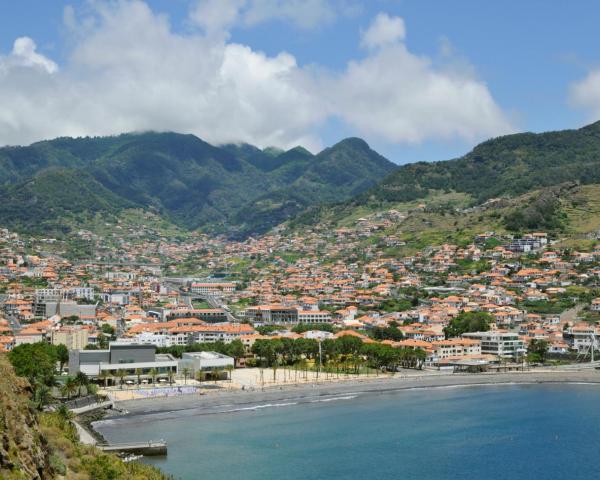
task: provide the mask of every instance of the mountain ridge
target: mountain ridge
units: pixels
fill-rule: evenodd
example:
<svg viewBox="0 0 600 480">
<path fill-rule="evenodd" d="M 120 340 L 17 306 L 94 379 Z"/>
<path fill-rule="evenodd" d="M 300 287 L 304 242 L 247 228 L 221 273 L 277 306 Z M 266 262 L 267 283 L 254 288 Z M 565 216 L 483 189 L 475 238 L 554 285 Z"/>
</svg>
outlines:
<svg viewBox="0 0 600 480">
<path fill-rule="evenodd" d="M 152 208 L 176 224 L 191 230 L 198 229 L 242 237 L 262 233 L 316 202 L 343 200 L 375 184 L 397 166 L 362 144 L 357 148 L 341 143 L 315 155 L 300 146 L 281 152 L 275 149 L 261 149 L 247 144 L 214 146 L 191 134 L 145 132 L 107 137 L 60 138 L 39 142 L 28 146 L 0 148 L 0 196 L 6 203 L 0 210 L 0 222 L 11 228 L 27 230 L 38 224 L 40 230 L 65 231 L 58 217 L 69 213 L 68 191 L 73 188 L 73 213 L 102 211 L 102 203 L 107 213 L 114 214 L 127 207 Z M 17 191 L 24 188 L 29 196 L 40 199 L 36 208 L 26 208 L 19 214 L 23 199 Z M 85 188 L 94 193 L 90 202 L 82 201 L 73 182 L 82 181 Z M 59 191 L 55 176 L 62 176 L 66 191 Z M 43 171 L 52 170 L 54 179 L 51 183 Z M 58 201 L 52 202 L 52 189 Z M 51 208 L 43 209 L 42 200 Z M 255 212 L 251 207 L 254 203 L 259 210 Z M 27 183 L 37 178 L 38 183 Z"/>
</svg>

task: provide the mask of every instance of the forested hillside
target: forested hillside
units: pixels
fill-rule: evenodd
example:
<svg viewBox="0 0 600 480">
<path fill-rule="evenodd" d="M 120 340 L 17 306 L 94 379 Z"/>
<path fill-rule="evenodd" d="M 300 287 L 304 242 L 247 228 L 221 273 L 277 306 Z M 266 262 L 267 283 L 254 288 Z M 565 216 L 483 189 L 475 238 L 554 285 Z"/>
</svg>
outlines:
<svg viewBox="0 0 600 480">
<path fill-rule="evenodd" d="M 37 143 L 27 147 L 4 147 L 0 151 L 0 224 L 17 230 L 51 233 L 64 232 L 72 222 L 64 222 L 100 212 L 110 216 L 131 207 L 151 208 L 172 222 L 182 227 L 240 236 L 261 233 L 316 203 L 344 200 L 374 185 L 394 169 L 395 165 L 371 150 L 364 141 L 349 138 L 315 156 L 300 146 L 285 152 L 270 148 L 264 150 L 248 145 L 213 146 L 192 135 L 169 133 L 145 133 L 98 138 L 63 138 Z"/>
</svg>

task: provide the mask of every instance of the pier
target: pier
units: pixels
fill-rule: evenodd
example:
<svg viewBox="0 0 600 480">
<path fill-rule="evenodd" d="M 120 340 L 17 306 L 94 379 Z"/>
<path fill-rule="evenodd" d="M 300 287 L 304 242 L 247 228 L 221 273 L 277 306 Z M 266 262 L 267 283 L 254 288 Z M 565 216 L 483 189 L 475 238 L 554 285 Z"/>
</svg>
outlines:
<svg viewBox="0 0 600 480">
<path fill-rule="evenodd" d="M 133 443 L 102 444 L 98 444 L 97 447 L 106 452 L 134 454 L 148 456 L 167 456 L 167 443 L 162 440 L 160 441 L 156 441 Z"/>
</svg>

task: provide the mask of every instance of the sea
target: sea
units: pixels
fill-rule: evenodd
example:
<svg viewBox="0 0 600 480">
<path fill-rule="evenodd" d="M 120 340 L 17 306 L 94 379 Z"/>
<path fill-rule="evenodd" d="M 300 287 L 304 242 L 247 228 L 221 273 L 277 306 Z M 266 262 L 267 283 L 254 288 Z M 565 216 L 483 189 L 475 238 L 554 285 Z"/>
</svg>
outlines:
<svg viewBox="0 0 600 480">
<path fill-rule="evenodd" d="M 96 427 L 111 442 L 145 441 L 163 439 L 168 442 L 168 457 L 141 459 L 180 479 L 225 480 L 244 480 L 419 479 L 509 479 L 513 480 L 560 479 L 600 479 L 600 386 L 584 384 L 535 384 L 433 388 L 381 393 L 354 393 L 251 405 L 224 407 L 221 413 L 208 414 L 202 409 L 103 421 Z"/>
</svg>

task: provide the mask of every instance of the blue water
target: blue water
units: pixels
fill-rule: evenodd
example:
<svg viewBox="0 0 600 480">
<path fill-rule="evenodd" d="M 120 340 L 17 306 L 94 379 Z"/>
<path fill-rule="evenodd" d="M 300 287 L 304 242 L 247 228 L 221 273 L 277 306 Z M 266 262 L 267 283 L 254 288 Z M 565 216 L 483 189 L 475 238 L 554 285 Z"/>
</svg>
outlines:
<svg viewBox="0 0 600 480">
<path fill-rule="evenodd" d="M 405 391 L 381 394 L 361 394 L 355 397 L 345 396 L 331 401 L 262 408 L 222 414 L 189 416 L 158 421 L 141 418 L 121 429 L 117 423 L 105 425 L 101 430 L 112 442 L 165 438 L 170 446 L 167 459 L 144 459 L 180 479 L 230 480 L 235 479 L 259 480 L 384 479 L 547 479 L 591 479 L 600 477 L 600 387 L 591 385 L 534 385 L 529 386 L 495 386 Z"/>
</svg>

